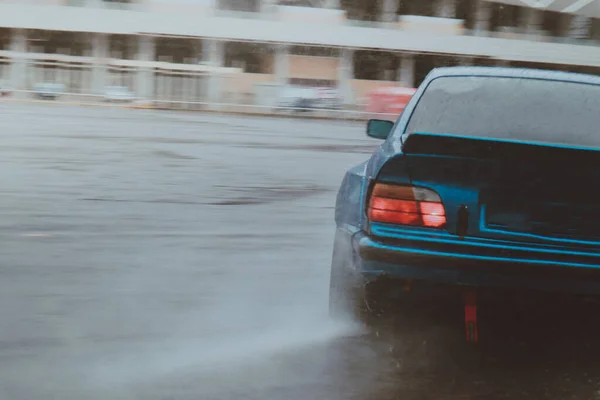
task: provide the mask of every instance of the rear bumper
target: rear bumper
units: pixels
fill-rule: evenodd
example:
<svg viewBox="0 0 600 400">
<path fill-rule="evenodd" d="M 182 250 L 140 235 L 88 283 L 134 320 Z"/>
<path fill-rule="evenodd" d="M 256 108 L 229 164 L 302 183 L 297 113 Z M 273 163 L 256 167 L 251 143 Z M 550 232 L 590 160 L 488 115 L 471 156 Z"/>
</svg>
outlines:
<svg viewBox="0 0 600 400">
<path fill-rule="evenodd" d="M 600 294 L 600 254 L 540 251 L 528 249 L 509 250 L 478 244 L 476 246 L 464 241 L 437 243 L 412 239 L 400 239 L 386 240 L 370 237 L 361 231 L 352 235 L 352 245 L 355 256 L 355 269 L 368 281 L 375 280 L 383 276 L 422 283 L 473 286 L 478 287 L 555 291 L 593 295 Z"/>
</svg>

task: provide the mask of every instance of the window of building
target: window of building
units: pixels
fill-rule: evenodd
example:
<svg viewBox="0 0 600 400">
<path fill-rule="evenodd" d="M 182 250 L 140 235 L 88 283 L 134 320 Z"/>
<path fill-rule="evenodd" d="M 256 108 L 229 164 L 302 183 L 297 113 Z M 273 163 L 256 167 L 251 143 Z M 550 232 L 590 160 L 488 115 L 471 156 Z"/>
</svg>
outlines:
<svg viewBox="0 0 600 400">
<path fill-rule="evenodd" d="M 347 12 L 347 18 L 351 20 L 368 21 L 378 21 L 380 16 L 381 4 L 382 0 L 340 0 L 341 8 Z"/>
<path fill-rule="evenodd" d="M 490 23 L 492 30 L 499 31 L 507 30 L 507 28 L 517 29 L 523 16 L 523 8 L 518 6 L 498 3 L 493 3 L 491 12 Z"/>
<path fill-rule="evenodd" d="M 124 59 L 131 60 L 136 58 L 137 54 L 137 38 L 132 35 L 109 35 L 109 53 L 110 57 L 118 59 Z"/>
<path fill-rule="evenodd" d="M 408 15 L 431 16 L 435 16 L 435 11 L 439 2 L 434 1 L 412 0 L 399 0 L 398 5 L 397 13 L 400 15 Z"/>
<path fill-rule="evenodd" d="M 265 60 L 270 53 L 270 51 L 266 46 L 256 43 L 229 42 L 225 44 L 225 59 L 224 64 L 226 67 L 237 68 L 242 68 L 245 73 L 266 73 Z"/>
<path fill-rule="evenodd" d="M 464 25 L 466 29 L 474 29 L 475 25 L 475 16 L 476 4 L 475 0 L 459 0 L 456 4 L 456 18 L 464 21 Z"/>
<path fill-rule="evenodd" d="M 566 15 L 561 13 L 547 10 L 543 12 L 542 25 L 542 29 L 550 35 L 555 37 L 564 36 L 565 30 L 565 22 L 563 18 Z"/>
<path fill-rule="evenodd" d="M 221 10 L 235 11 L 246 12 L 260 12 L 260 0 L 219 0 L 218 4 L 218 8 Z"/>
<path fill-rule="evenodd" d="M 28 33 L 28 45 L 31 52 L 35 52 L 53 54 L 60 54 L 76 56 L 83 56 L 91 51 L 91 45 L 87 35 L 79 32 L 66 32 L 58 31 L 36 30 L 30 30 Z"/>
<path fill-rule="evenodd" d="M 8 28 L 0 28 L 0 50 L 9 50 L 10 48 L 12 37 L 12 33 L 10 29 Z"/>
<path fill-rule="evenodd" d="M 590 29 L 590 38 L 594 40 L 600 41 L 600 19 L 596 18 L 592 18 Z"/>
<path fill-rule="evenodd" d="M 564 15 L 565 21 L 565 30 L 564 34 L 569 37 L 575 39 L 591 39 L 592 31 L 592 19 L 588 17 L 580 15 Z"/>
<path fill-rule="evenodd" d="M 307 56 L 322 57 L 339 57 L 339 50 L 335 48 L 328 47 L 308 46 L 290 46 L 290 54 L 297 55 Z"/>
<path fill-rule="evenodd" d="M 189 63 L 198 63 L 200 54 L 201 54 L 200 41 L 190 39 L 166 37 L 158 37 L 155 42 L 156 48 L 155 52 L 157 61 L 162 61 L 182 64 Z"/>
<path fill-rule="evenodd" d="M 369 80 L 389 80 L 396 81 L 397 71 L 399 67 L 399 58 L 397 54 L 377 51 L 362 51 L 356 51 L 354 55 L 354 74 L 356 79 Z"/>
</svg>

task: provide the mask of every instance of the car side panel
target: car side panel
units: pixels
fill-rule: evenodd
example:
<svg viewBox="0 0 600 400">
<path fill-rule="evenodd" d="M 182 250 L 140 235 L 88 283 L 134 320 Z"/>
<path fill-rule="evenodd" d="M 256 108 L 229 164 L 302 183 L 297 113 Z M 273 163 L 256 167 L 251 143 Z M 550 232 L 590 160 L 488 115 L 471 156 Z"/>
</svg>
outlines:
<svg viewBox="0 0 600 400">
<path fill-rule="evenodd" d="M 335 221 L 338 228 L 344 228 L 351 231 L 355 231 L 359 229 L 361 224 L 362 204 L 362 198 L 363 188 L 367 179 L 365 173 L 366 161 L 348 170 L 343 179 L 336 198 L 335 217 Z"/>
<path fill-rule="evenodd" d="M 576 293 L 592 295 L 600 295 L 600 269 L 595 261 L 599 256 L 594 253 L 584 253 L 573 255 L 561 254 L 560 250 L 533 248 L 513 245 L 520 250 L 505 250 L 471 240 L 466 243 L 453 239 L 431 241 L 402 239 L 394 241 L 382 241 L 358 231 L 352 238 L 355 268 L 366 281 L 373 281 L 383 277 L 414 282 L 415 285 L 429 285 L 442 284 L 454 286 L 470 286 L 474 287 L 537 290 L 551 292 Z"/>
</svg>

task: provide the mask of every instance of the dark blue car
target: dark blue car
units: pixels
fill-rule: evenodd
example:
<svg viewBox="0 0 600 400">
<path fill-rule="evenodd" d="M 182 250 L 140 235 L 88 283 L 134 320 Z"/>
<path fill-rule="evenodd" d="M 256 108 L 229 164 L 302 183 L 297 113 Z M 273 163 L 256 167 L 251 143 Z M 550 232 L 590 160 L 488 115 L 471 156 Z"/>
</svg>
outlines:
<svg viewBox="0 0 600 400">
<path fill-rule="evenodd" d="M 560 72 L 503 68 L 453 67 L 434 70 L 429 74 L 396 122 L 373 120 L 368 121 L 367 135 L 384 140 L 368 161 L 347 170 L 338 193 L 335 213 L 336 231 L 331 271 L 330 312 L 337 316 L 347 313 L 366 321 L 405 303 L 418 308 L 421 300 L 432 299 L 439 305 L 458 304 L 464 318 L 467 340 L 477 340 L 477 299 L 493 290 L 523 290 L 600 296 L 600 77 Z"/>
</svg>

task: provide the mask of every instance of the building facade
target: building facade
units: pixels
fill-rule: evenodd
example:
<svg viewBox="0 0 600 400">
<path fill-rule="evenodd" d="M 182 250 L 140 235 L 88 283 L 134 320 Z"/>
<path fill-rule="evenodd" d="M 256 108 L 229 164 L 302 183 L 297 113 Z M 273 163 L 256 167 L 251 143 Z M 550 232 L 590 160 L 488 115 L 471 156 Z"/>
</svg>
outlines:
<svg viewBox="0 0 600 400">
<path fill-rule="evenodd" d="M 299 84 L 337 87 L 347 105 L 360 103 L 368 91 L 381 86 L 415 87 L 433 67 L 448 65 L 510 65 L 600 74 L 600 0 L 559 0 L 555 1 L 511 0 L 296 0 L 0 0 L 0 80 L 8 82 L 13 89 L 25 93 L 38 82 L 59 81 L 65 84 L 68 92 L 83 95 L 100 95 L 104 87 L 111 85 L 127 86 L 143 99 L 168 102 L 267 103 L 268 93 L 285 84 Z"/>
</svg>

